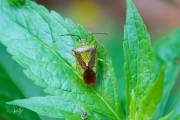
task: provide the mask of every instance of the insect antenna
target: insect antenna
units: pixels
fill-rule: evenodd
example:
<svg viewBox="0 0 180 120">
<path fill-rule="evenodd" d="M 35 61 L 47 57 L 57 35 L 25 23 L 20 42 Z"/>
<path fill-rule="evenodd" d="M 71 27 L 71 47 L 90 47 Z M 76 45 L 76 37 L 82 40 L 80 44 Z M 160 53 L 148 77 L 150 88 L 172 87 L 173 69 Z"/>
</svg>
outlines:
<svg viewBox="0 0 180 120">
<path fill-rule="evenodd" d="M 86 35 L 86 41 L 88 37 L 90 35 L 96 34 L 100 34 L 109 35 L 106 33 L 100 33 L 96 32 L 98 33 L 90 33 Z"/>
<path fill-rule="evenodd" d="M 59 36 L 75 36 L 79 38 L 81 41 L 81 37 L 79 35 L 69 34 L 64 34 Z"/>
</svg>

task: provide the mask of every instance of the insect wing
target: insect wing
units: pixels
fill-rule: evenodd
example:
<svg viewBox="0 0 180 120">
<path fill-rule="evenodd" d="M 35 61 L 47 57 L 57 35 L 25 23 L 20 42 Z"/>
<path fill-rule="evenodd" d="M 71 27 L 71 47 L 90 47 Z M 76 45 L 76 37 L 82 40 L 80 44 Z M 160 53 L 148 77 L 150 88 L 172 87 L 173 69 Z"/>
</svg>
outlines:
<svg viewBox="0 0 180 120">
<path fill-rule="evenodd" d="M 91 52 L 91 57 L 88 63 L 88 66 L 91 68 L 93 68 L 95 63 L 96 55 L 96 50 L 97 46 L 94 46 L 94 48 Z"/>
<path fill-rule="evenodd" d="M 83 60 L 80 52 L 76 51 L 76 49 L 71 50 L 74 52 L 77 60 L 82 69 L 86 69 L 87 68 L 86 64 Z"/>
</svg>

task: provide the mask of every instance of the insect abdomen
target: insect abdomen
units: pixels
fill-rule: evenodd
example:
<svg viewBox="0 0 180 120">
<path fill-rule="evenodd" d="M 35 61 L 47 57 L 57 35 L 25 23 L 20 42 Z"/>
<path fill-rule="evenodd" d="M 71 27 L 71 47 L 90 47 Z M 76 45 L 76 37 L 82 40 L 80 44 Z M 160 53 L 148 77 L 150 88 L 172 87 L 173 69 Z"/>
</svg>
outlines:
<svg viewBox="0 0 180 120">
<path fill-rule="evenodd" d="M 96 81 L 96 73 L 91 69 L 93 68 L 88 68 L 84 71 L 83 75 L 83 79 L 85 84 L 89 86 L 94 85 Z"/>
</svg>

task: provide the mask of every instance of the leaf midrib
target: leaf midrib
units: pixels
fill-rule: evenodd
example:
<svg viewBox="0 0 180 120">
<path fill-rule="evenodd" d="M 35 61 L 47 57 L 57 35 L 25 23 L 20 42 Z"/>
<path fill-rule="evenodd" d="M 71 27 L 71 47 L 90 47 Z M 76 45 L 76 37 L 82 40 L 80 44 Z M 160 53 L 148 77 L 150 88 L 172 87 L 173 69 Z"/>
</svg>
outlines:
<svg viewBox="0 0 180 120">
<path fill-rule="evenodd" d="M 103 97 L 101 97 L 99 93 L 92 87 L 90 87 L 95 93 L 107 106 L 111 112 L 115 115 L 118 120 L 121 120 L 117 113 L 112 109 L 112 108 L 106 101 Z"/>
</svg>

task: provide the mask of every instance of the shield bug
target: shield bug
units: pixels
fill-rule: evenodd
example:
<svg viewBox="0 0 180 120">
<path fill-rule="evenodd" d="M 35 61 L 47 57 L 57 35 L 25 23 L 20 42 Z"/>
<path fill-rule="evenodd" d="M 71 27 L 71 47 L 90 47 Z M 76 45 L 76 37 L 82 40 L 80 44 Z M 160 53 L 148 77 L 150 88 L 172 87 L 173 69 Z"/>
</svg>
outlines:
<svg viewBox="0 0 180 120">
<path fill-rule="evenodd" d="M 96 53 L 97 45 L 95 45 L 87 43 L 87 38 L 89 35 L 96 34 L 103 34 L 108 35 L 105 33 L 90 33 L 92 34 L 87 34 L 86 36 L 86 40 L 82 40 L 80 36 L 72 34 L 65 34 L 60 36 L 74 36 L 78 37 L 81 41 L 81 42 L 77 48 L 72 49 L 73 53 L 74 52 L 77 62 L 82 70 L 83 70 L 82 75 L 84 84 L 88 86 L 91 86 L 95 84 L 96 80 L 95 66 L 96 62 Z"/>
</svg>

